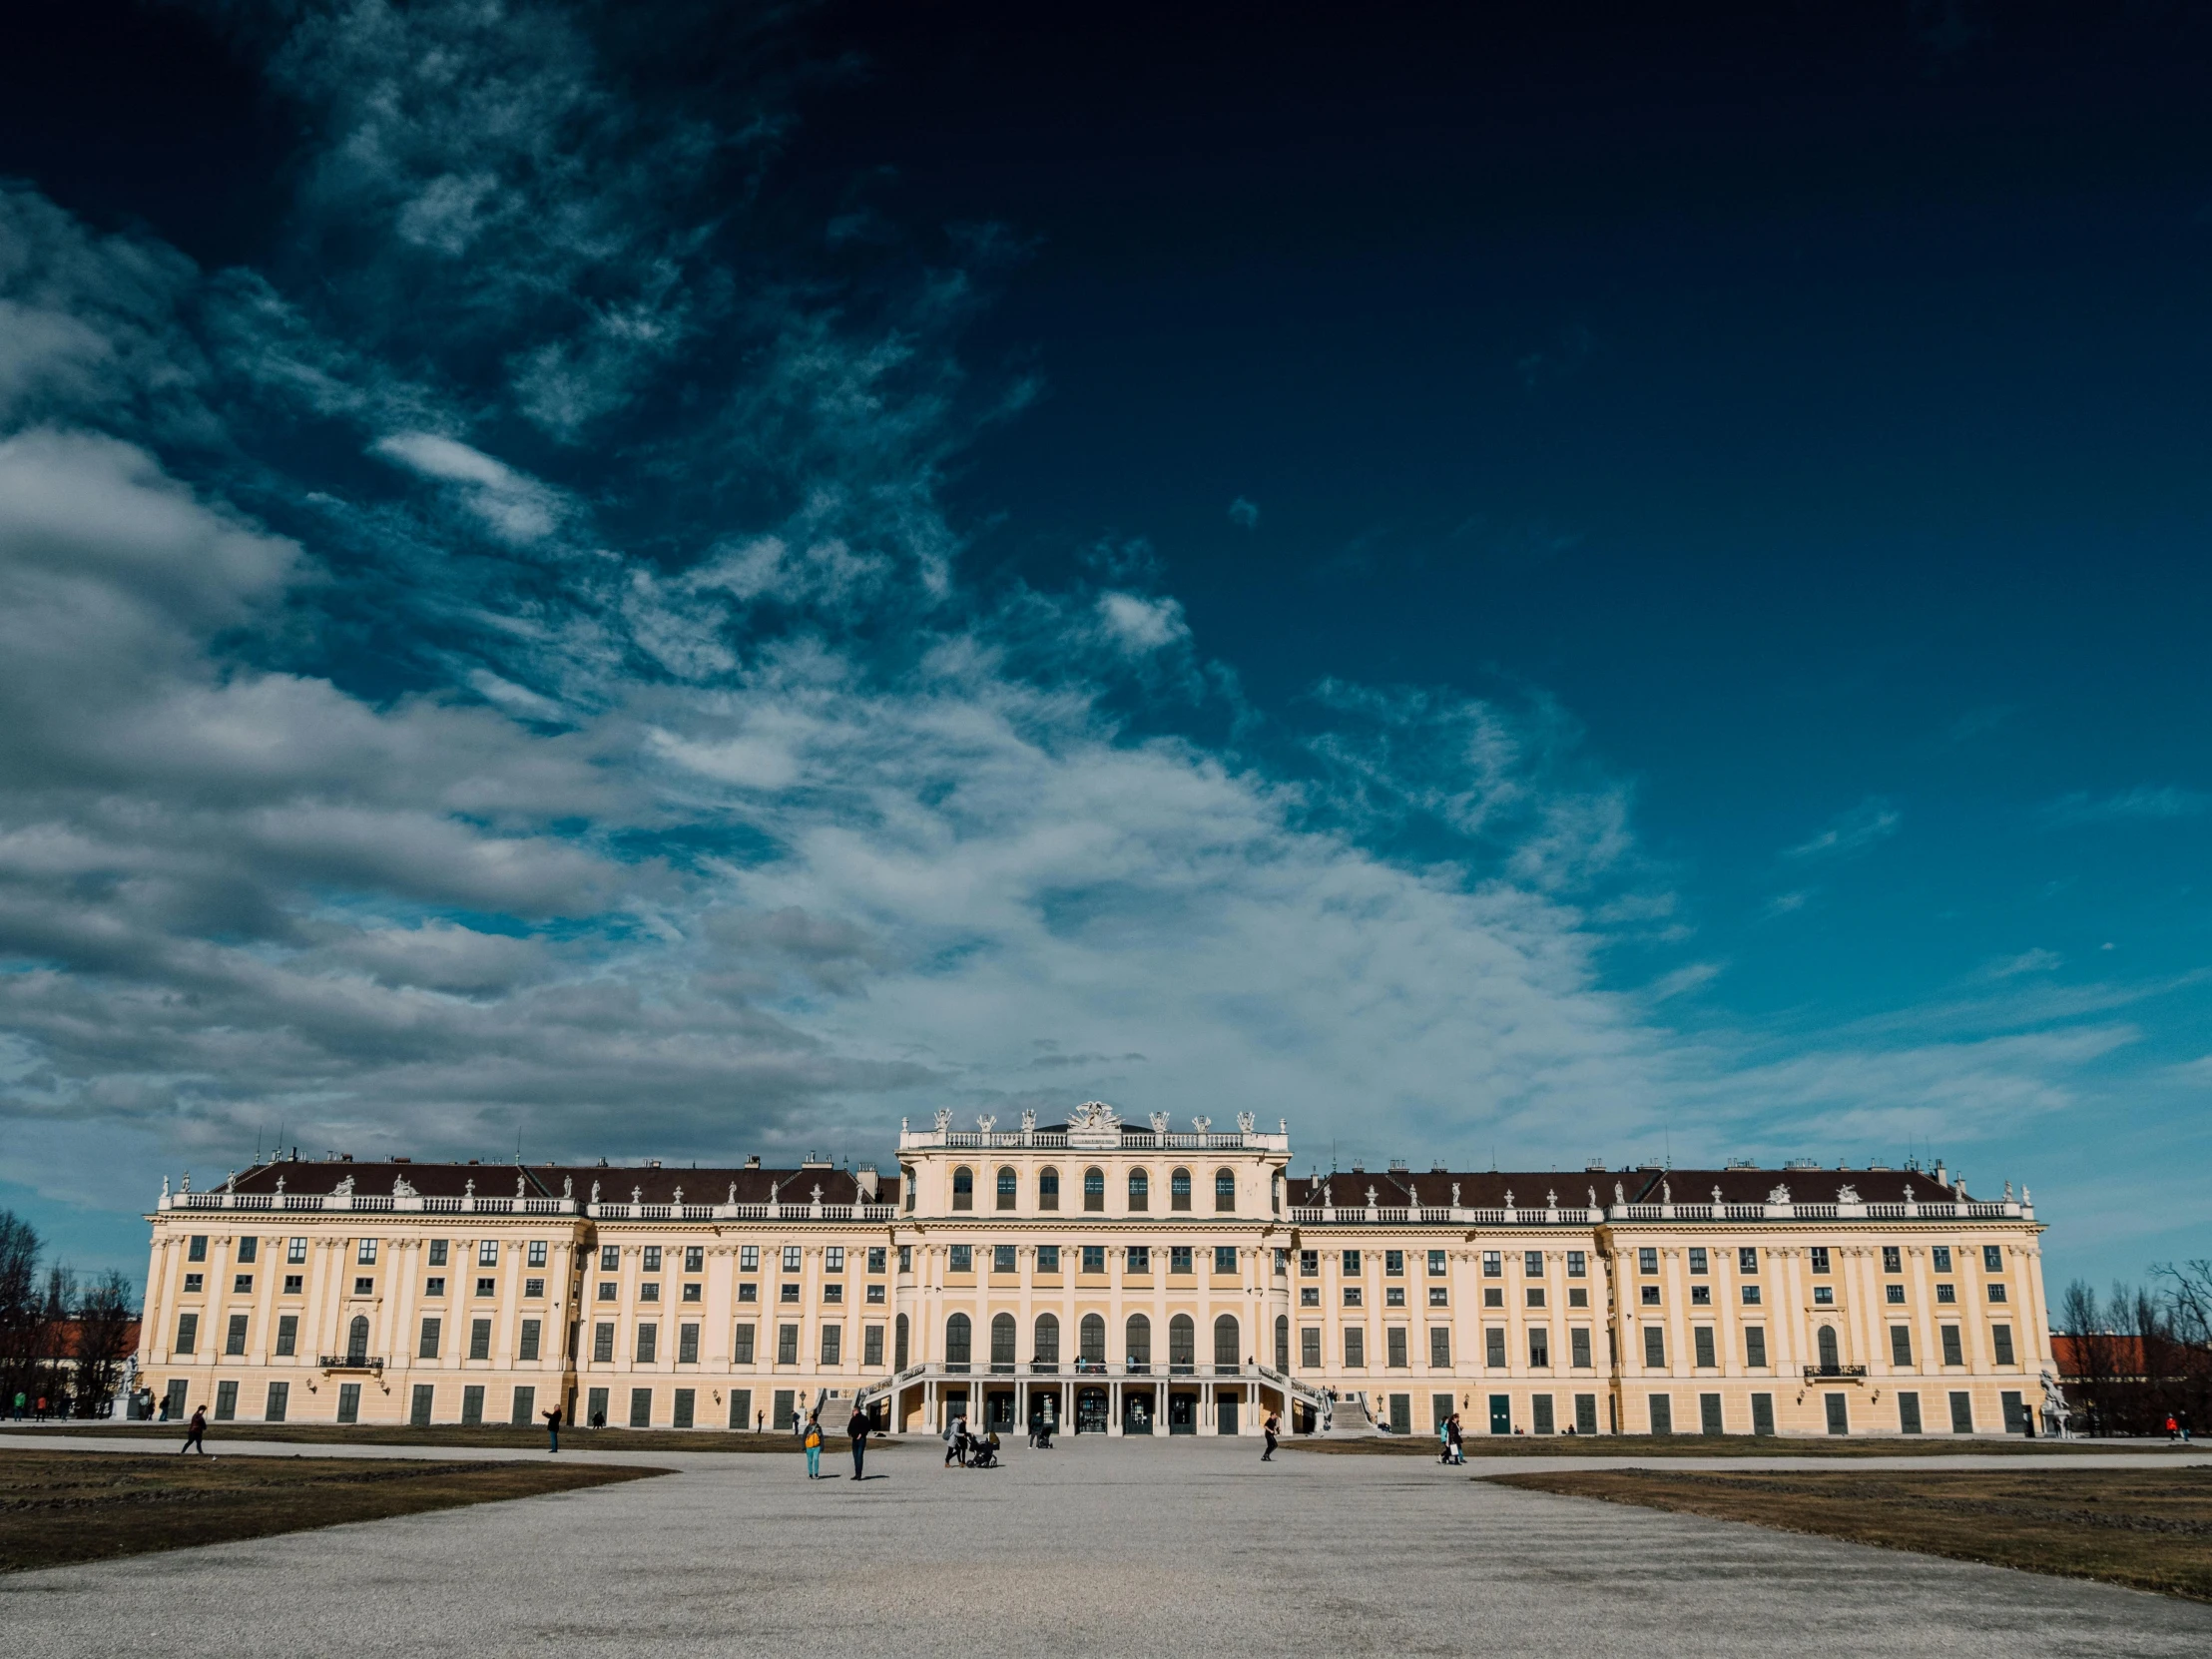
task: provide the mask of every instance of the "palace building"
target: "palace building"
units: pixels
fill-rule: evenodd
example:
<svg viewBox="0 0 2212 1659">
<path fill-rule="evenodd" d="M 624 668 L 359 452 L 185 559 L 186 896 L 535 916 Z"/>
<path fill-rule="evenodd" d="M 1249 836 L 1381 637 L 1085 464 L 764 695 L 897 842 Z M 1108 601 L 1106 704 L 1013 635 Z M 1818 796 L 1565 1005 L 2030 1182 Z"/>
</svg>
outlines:
<svg viewBox="0 0 2212 1659">
<path fill-rule="evenodd" d="M 1286 1128 L 1134 1125 L 1093 1101 L 1058 1125 L 901 1127 L 896 1177 L 810 1161 L 794 1169 L 280 1161 L 256 1167 L 211 1192 L 164 1191 L 155 1214 L 139 1372 L 175 1415 L 205 1403 L 216 1419 L 365 1423 L 536 1422 L 547 1408 L 614 1427 L 782 1427 L 816 1404 L 833 1430 L 857 1404 L 894 1430 L 935 1430 L 954 1415 L 1007 1430 L 1041 1419 L 1076 1433 L 1255 1433 L 1271 1411 L 1299 1431 L 1377 1427 L 1424 1434 L 1455 1409 L 1467 1433 L 1985 1434 L 2032 1431 L 2051 1364 L 2036 1218 L 2027 1194 L 1977 1202 L 1942 1169 L 1637 1169 L 1512 1174 L 1390 1167 L 1294 1178 Z"/>
</svg>

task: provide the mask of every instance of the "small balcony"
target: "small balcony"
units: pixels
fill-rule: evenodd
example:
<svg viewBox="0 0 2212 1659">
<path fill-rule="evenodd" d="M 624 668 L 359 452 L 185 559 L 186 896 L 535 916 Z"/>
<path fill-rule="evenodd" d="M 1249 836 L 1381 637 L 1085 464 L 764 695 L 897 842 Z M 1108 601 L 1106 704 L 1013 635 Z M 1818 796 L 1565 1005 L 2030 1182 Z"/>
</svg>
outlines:
<svg viewBox="0 0 2212 1659">
<path fill-rule="evenodd" d="M 1869 1375 L 1865 1365 L 1835 1365 L 1831 1366 L 1808 1366 L 1802 1369 L 1806 1382 L 1863 1380 Z"/>
<path fill-rule="evenodd" d="M 384 1358 L 359 1354 L 348 1354 L 339 1356 L 321 1356 L 318 1361 L 319 1368 L 326 1373 L 361 1373 L 380 1376 L 385 1366 Z"/>
</svg>

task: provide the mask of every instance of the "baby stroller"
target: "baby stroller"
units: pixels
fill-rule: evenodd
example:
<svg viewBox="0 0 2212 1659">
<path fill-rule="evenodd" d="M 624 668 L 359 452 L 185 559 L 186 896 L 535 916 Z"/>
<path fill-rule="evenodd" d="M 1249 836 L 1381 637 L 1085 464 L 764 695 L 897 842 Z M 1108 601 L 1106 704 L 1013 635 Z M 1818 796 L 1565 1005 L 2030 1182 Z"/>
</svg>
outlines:
<svg viewBox="0 0 2212 1659">
<path fill-rule="evenodd" d="M 1053 1426 L 1048 1419 L 1039 1419 L 1031 1437 L 1031 1444 L 1038 1449 L 1048 1449 L 1052 1447 Z"/>
<path fill-rule="evenodd" d="M 999 1441 L 996 1432 L 992 1431 L 985 1436 L 972 1442 L 972 1450 L 968 1466 L 972 1468 L 988 1468 L 1000 1466 L 997 1455 Z"/>
</svg>

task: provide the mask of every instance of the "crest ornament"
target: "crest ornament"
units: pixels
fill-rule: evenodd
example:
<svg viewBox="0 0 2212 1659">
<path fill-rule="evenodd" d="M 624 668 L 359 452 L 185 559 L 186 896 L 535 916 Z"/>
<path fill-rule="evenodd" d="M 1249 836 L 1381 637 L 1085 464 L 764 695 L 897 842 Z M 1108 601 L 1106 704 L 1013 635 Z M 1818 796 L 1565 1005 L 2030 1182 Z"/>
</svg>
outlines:
<svg viewBox="0 0 2212 1659">
<path fill-rule="evenodd" d="M 642 1204 L 642 1186 L 634 1186 L 631 1203 L 637 1205 Z"/>
<path fill-rule="evenodd" d="M 1163 1112 L 1157 1112 L 1149 1115 L 1149 1121 L 1154 1133 L 1160 1135 L 1167 1133 L 1170 1120 L 1169 1115 Z"/>
<path fill-rule="evenodd" d="M 1120 1119 L 1108 1103 L 1093 1100 L 1079 1104 L 1070 1113 L 1068 1126 L 1071 1133 L 1096 1136 L 1119 1135 Z"/>
<path fill-rule="evenodd" d="M 1249 1111 L 1237 1114 L 1237 1122 L 1240 1132 L 1247 1134 L 1255 1133 L 1256 1119 L 1256 1114 Z"/>
<path fill-rule="evenodd" d="M 979 1132 L 987 1136 L 992 1133 L 995 1127 L 996 1119 L 995 1115 L 978 1115 L 975 1121 Z"/>
</svg>

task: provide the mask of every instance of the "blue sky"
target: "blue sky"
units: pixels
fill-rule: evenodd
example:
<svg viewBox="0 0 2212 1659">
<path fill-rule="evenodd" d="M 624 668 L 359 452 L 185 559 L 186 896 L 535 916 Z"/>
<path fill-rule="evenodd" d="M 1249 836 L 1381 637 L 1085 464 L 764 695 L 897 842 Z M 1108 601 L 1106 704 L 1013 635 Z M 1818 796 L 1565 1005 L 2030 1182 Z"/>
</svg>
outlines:
<svg viewBox="0 0 2212 1659">
<path fill-rule="evenodd" d="M 423 1156 L 883 1156 L 894 1119 L 1109 1099 L 1142 1113 L 1287 1116 L 1306 1154 L 1574 1168 L 1586 1161 L 1945 1157 L 1980 1191 L 2026 1182 L 2049 1220 L 2054 1282 L 2205 1252 L 2207 1088 L 2207 567 L 2212 152 L 2196 108 L 2210 37 L 2191 12 L 1910 6 L 1289 25 L 1225 11 L 1085 25 L 1023 13 L 358 4 L 87 9 L 41 23 L 0 96 L 0 1194 L 84 1266 L 137 1265 L 140 1210 L 165 1172 L 207 1183 L 269 1143 Z"/>
</svg>

